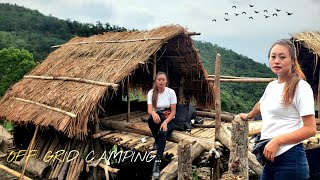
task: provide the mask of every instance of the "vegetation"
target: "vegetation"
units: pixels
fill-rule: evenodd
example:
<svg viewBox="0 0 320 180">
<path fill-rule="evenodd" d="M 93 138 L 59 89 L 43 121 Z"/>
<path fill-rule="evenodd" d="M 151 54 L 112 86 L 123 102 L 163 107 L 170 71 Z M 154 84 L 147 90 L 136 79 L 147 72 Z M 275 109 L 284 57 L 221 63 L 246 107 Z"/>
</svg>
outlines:
<svg viewBox="0 0 320 180">
<path fill-rule="evenodd" d="M 35 67 L 36 63 L 34 62 L 32 54 L 25 50 L 21 50 L 13 48 L 5 49 L 7 48 L 0 50 L 0 65 L 1 63 L 0 70 L 0 97 L 4 95 L 5 91 L 14 83 L 21 79 L 23 76 L 25 74 L 30 70 Z"/>
<path fill-rule="evenodd" d="M 212 44 L 208 42 L 194 41 L 196 47 L 199 51 L 202 60 L 209 74 L 214 74 L 216 53 L 217 54 L 218 52 L 221 56 L 221 75 L 235 76 L 250 77 L 276 77 L 265 64 L 258 63 L 242 55 L 238 54 L 231 50 L 226 49 Z M 261 97 L 267 84 L 247 83 L 221 83 L 221 104 L 222 110 L 235 113 L 244 112 L 248 112 Z"/>
<path fill-rule="evenodd" d="M 65 43 L 74 36 L 88 36 L 101 33 L 108 31 L 128 31 L 126 28 L 115 25 L 111 25 L 108 23 L 102 24 L 99 20 L 96 24 L 84 23 L 69 20 L 62 20 L 52 16 L 45 16 L 36 10 L 32 10 L 16 5 L 7 4 L 0 3 L 0 65 L 0 98 L 9 86 L 20 79 L 27 72 L 35 66 L 35 62 L 43 61 L 52 50 L 51 46 Z M 199 51 L 204 64 L 210 74 L 214 74 L 215 54 L 220 53 L 222 57 L 221 72 L 222 75 L 242 76 L 253 77 L 274 77 L 269 68 L 264 64 L 258 63 L 244 56 L 238 54 L 232 51 L 207 42 L 198 41 L 194 41 L 196 47 Z M 222 83 L 222 90 L 221 94 L 222 102 L 222 110 L 236 113 L 249 111 L 256 101 L 258 101 L 262 94 L 266 84 L 254 84 L 226 83 Z M 140 94 L 136 99 L 143 99 Z M 131 97 L 133 100 L 135 97 Z"/>
</svg>

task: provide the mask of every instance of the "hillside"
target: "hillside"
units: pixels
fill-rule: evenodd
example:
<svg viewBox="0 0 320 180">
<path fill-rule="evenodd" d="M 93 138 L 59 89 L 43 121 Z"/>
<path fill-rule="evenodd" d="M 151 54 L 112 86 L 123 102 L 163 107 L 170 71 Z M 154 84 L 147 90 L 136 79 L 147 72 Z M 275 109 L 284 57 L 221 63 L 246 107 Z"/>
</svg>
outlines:
<svg viewBox="0 0 320 180">
<path fill-rule="evenodd" d="M 108 31 L 126 31 L 127 29 L 115 25 L 103 24 L 97 21 L 96 25 L 88 23 L 81 23 L 76 21 L 66 20 L 62 20 L 52 16 L 45 16 L 36 10 L 32 10 L 16 5 L 0 3 L 0 49 L 11 47 L 27 50 L 33 54 L 36 61 L 44 60 L 53 49 L 51 49 L 51 45 L 56 45 L 64 43 L 74 36 L 88 36 Z"/>
<path fill-rule="evenodd" d="M 0 49 L 12 47 L 20 49 L 27 49 L 33 56 L 35 61 L 41 61 L 45 59 L 52 50 L 51 45 L 55 45 L 64 43 L 75 36 L 88 36 L 108 31 L 127 31 L 127 29 L 116 25 L 104 24 L 98 22 L 95 24 L 81 23 L 76 21 L 66 20 L 62 20 L 52 16 L 45 16 L 36 10 L 32 10 L 16 5 L 7 4 L 0 3 Z M 256 77 L 274 77 L 269 68 L 265 65 L 256 62 L 248 58 L 230 50 L 212 44 L 208 42 L 194 41 L 196 47 L 199 51 L 205 66 L 210 74 L 213 74 L 215 57 L 218 52 L 222 55 L 221 74 L 224 75 L 241 76 Z M 222 90 L 221 94 L 222 100 L 222 110 L 233 112 L 248 112 L 262 94 L 266 84 L 244 84 L 228 83 L 222 85 Z"/>
<path fill-rule="evenodd" d="M 221 75 L 239 76 L 248 77 L 276 77 L 266 65 L 256 62 L 249 58 L 239 54 L 231 50 L 217 46 L 216 44 L 213 45 L 209 42 L 194 41 L 195 45 L 198 50 L 204 64 L 209 74 L 214 74 L 216 53 L 217 54 L 218 52 L 221 56 Z M 243 112 L 248 112 L 261 97 L 267 84 L 265 83 L 221 83 L 221 95 L 222 103 L 221 101 L 222 110 L 236 113 Z"/>
</svg>

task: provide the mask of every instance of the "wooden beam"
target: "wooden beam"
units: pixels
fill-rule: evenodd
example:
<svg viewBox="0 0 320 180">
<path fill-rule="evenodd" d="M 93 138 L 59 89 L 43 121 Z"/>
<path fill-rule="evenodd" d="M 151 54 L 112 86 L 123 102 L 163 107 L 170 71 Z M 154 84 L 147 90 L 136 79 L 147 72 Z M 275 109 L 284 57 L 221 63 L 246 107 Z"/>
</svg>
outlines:
<svg viewBox="0 0 320 180">
<path fill-rule="evenodd" d="M 188 36 L 201 35 L 201 33 L 193 32 L 188 32 L 187 34 Z"/>
<path fill-rule="evenodd" d="M 45 108 L 48 109 L 58 112 L 62 113 L 73 118 L 75 118 L 77 115 L 73 113 L 69 112 L 66 111 L 58 108 L 49 106 L 44 104 L 33 101 L 20 98 L 14 97 L 10 97 L 13 99 L 27 103 L 28 103 L 40 106 Z"/>
<path fill-rule="evenodd" d="M 245 83 L 268 83 L 277 79 L 272 78 L 249 78 L 247 79 L 220 79 L 220 82 L 230 82 Z M 206 78 L 207 81 L 215 81 L 215 78 Z"/>
<path fill-rule="evenodd" d="M 5 166 L 1 164 L 0 165 L 0 169 L 1 169 L 15 176 L 16 177 L 20 177 L 21 175 L 22 174 L 18 172 Z M 24 175 L 23 180 L 32 180 L 32 179 L 26 176 L 25 177 Z"/>
<path fill-rule="evenodd" d="M 105 82 L 99 81 L 90 80 L 86 79 L 79 78 L 65 77 L 61 77 L 45 76 L 39 76 L 29 75 L 25 75 L 24 78 L 38 79 L 49 80 L 58 80 L 71 81 L 84 83 L 96 85 L 105 86 L 110 86 L 114 89 L 117 89 L 119 86 L 119 84 Z"/>
<path fill-rule="evenodd" d="M 179 142 L 178 147 L 178 180 L 193 180 L 192 171 L 192 164 L 191 153 L 191 149 L 190 142 L 185 140 L 181 142 Z M 203 152 L 203 147 L 202 150 Z"/>
<path fill-rule="evenodd" d="M 139 39 L 125 40 L 120 40 L 104 41 L 95 41 L 85 42 L 69 43 L 58 45 L 51 46 L 51 48 L 55 48 L 68 45 L 76 45 L 91 44 L 95 43 L 99 44 L 104 43 L 128 43 L 141 41 L 158 40 L 162 40 L 166 38 L 164 37 L 156 37 L 154 38 L 143 38 Z"/>
</svg>

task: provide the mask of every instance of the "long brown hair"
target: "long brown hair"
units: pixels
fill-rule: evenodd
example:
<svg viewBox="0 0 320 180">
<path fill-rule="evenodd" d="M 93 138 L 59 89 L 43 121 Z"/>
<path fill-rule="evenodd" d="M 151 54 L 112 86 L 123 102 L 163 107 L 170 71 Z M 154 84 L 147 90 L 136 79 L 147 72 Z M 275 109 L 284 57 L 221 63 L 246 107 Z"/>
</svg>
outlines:
<svg viewBox="0 0 320 180">
<path fill-rule="evenodd" d="M 159 75 L 164 75 L 166 78 L 167 80 L 167 76 L 166 73 L 165 73 L 161 71 L 159 71 L 156 75 L 155 81 L 153 85 L 153 89 L 152 100 L 152 104 L 155 109 L 157 105 L 158 95 L 158 93 L 159 91 L 156 84 L 156 81 Z"/>
<path fill-rule="evenodd" d="M 281 45 L 287 47 L 290 57 L 293 62 L 290 75 L 289 76 L 285 84 L 283 92 L 283 98 L 282 100 L 285 107 L 286 107 L 290 104 L 291 104 L 294 97 L 297 85 L 300 79 L 306 80 L 304 79 L 306 79 L 304 74 L 301 69 L 300 65 L 299 65 L 296 53 L 296 49 L 294 45 L 290 40 L 286 39 L 282 39 L 273 43 L 269 51 L 268 59 L 269 57 L 270 59 L 270 55 L 272 48 L 276 45 Z"/>
</svg>

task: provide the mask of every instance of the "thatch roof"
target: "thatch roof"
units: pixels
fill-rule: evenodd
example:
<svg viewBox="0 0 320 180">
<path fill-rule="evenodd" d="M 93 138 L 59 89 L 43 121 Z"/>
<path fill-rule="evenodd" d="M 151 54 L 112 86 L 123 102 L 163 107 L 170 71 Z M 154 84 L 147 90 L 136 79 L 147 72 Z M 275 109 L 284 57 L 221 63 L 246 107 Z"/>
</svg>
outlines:
<svg viewBox="0 0 320 180">
<path fill-rule="evenodd" d="M 83 138 L 88 132 L 88 121 L 97 119 L 97 113 L 103 98 L 110 94 L 111 90 L 116 91 L 119 85 L 123 87 L 123 82 L 130 74 L 131 86 L 141 87 L 145 90 L 150 89 L 152 84 L 152 67 L 153 57 L 157 57 L 157 69 L 169 73 L 170 87 L 174 88 L 177 93 L 181 76 L 186 78 L 185 83 L 191 97 L 195 98 L 201 106 L 213 105 L 213 85 L 208 83 L 204 80 L 208 75 L 203 65 L 187 31 L 181 26 L 172 25 L 160 27 L 149 31 L 123 32 L 110 32 L 85 38 L 75 37 L 50 54 L 46 59 L 21 80 L 9 89 L 0 104 L 0 116 L 8 120 L 20 123 L 31 123 L 45 127 L 52 126 L 57 130 L 65 133 L 70 137 Z"/>
<path fill-rule="evenodd" d="M 318 89 L 319 73 L 319 64 L 318 62 L 320 54 L 320 31 L 314 31 L 312 32 L 301 32 L 292 34 L 292 40 L 294 41 L 297 48 L 298 59 L 303 71 L 306 76 L 308 83 L 312 86 L 314 94 L 318 93 L 317 87 Z"/>
</svg>

